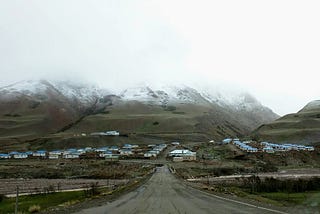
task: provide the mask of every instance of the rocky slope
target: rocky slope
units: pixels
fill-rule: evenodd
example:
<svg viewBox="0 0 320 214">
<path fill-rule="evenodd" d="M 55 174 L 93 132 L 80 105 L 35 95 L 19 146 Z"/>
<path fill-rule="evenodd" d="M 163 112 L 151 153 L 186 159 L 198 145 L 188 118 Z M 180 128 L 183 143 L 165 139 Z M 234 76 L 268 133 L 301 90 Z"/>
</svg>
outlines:
<svg viewBox="0 0 320 214">
<path fill-rule="evenodd" d="M 294 114 L 289 114 L 282 117 L 278 119 L 273 122 L 263 125 L 254 131 L 254 136 L 260 139 L 265 140 L 274 141 L 280 143 L 286 142 L 304 144 L 316 144 L 320 142 L 320 100 L 316 100 L 309 103 L 302 109 L 298 112 Z"/>
</svg>

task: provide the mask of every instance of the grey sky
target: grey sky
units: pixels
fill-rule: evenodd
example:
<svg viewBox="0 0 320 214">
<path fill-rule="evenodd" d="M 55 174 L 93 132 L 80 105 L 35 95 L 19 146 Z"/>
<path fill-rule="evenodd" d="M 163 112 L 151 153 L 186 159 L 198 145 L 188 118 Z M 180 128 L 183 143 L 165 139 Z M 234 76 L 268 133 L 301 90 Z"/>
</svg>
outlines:
<svg viewBox="0 0 320 214">
<path fill-rule="evenodd" d="M 320 3 L 316 1 L 272 1 L 210 1 L 177 1 L 162 0 L 157 1 L 147 0 L 143 1 L 97 0 L 92 1 L 74 0 L 29 1 L 0 0 L 0 70 L 1 74 L 0 85 L 6 85 L 18 80 L 38 78 L 61 78 L 87 80 L 108 87 L 122 87 L 142 82 L 155 83 L 160 82 L 193 84 L 222 85 L 248 91 L 257 97 L 261 102 L 280 114 L 296 112 L 308 102 L 320 98 L 320 86 L 317 79 L 320 67 Z"/>
</svg>

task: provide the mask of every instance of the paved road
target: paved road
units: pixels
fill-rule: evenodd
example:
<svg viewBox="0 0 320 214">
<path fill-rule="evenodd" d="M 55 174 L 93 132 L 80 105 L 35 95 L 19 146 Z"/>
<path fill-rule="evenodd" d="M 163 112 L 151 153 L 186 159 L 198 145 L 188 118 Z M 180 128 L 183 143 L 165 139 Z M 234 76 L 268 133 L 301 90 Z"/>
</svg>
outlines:
<svg viewBox="0 0 320 214">
<path fill-rule="evenodd" d="M 167 166 L 157 167 L 157 172 L 153 175 L 149 181 L 136 190 L 121 197 L 115 201 L 99 207 L 90 208 L 90 209 L 83 210 L 78 214 L 87 214 L 91 213 L 98 214 L 110 213 L 115 214 L 119 213 L 132 214 L 150 213 L 155 214 L 181 213 L 185 214 L 220 213 L 218 214 L 231 213 L 257 213 L 261 214 L 268 213 L 282 213 L 266 209 L 255 207 L 255 206 L 221 198 L 211 195 L 184 185 L 169 172 Z"/>
</svg>

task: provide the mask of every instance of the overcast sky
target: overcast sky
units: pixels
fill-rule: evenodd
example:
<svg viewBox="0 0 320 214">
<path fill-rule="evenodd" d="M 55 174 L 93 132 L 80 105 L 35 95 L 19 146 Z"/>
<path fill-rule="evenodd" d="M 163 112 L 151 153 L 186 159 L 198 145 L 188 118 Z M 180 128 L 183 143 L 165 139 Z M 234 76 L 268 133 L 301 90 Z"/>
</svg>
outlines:
<svg viewBox="0 0 320 214">
<path fill-rule="evenodd" d="M 262 103 L 281 115 L 298 111 L 311 100 L 320 99 L 320 86 L 319 82 L 320 62 L 320 1 L 269 0 L 265 1 L 238 1 L 224 1 L 150 0 L 141 1 L 103 0 L 53 0 L 49 1 L 43 0 L 0 0 L 0 86 L 7 85 L 13 82 L 25 79 L 49 78 L 89 80 L 105 87 L 121 87 L 143 82 L 151 83 L 160 82 L 192 84 L 220 85 L 250 92 Z"/>
</svg>

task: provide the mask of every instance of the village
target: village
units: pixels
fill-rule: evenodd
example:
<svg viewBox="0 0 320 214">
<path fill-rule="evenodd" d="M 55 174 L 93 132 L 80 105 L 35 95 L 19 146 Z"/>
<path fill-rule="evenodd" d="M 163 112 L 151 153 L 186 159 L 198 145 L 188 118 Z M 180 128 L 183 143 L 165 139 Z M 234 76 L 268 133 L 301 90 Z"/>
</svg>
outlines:
<svg viewBox="0 0 320 214">
<path fill-rule="evenodd" d="M 222 141 L 222 144 L 232 144 L 239 148 L 240 150 L 251 153 L 262 152 L 270 153 L 279 152 L 284 152 L 293 150 L 298 151 L 314 151 L 314 147 L 313 146 L 309 146 L 294 144 L 278 144 L 267 142 L 264 141 L 259 143 L 255 141 L 251 140 L 241 141 L 238 139 L 227 138 Z"/>
<path fill-rule="evenodd" d="M 184 148 L 179 142 L 175 141 L 168 144 L 151 144 L 147 145 L 125 144 L 120 147 L 115 145 L 96 148 L 89 147 L 81 148 L 70 148 L 62 150 L 56 150 L 48 151 L 44 150 L 20 152 L 16 151 L 12 151 L 8 153 L 0 153 L 0 159 L 34 159 L 36 158 L 45 159 L 103 159 L 111 161 L 116 161 L 120 159 L 156 159 L 169 145 L 173 147 L 172 151 L 168 152 L 166 158 L 175 162 L 186 161 L 195 161 L 197 158 L 197 153 Z M 264 141 L 260 143 L 252 140 L 241 141 L 237 138 L 227 138 L 219 142 L 215 142 L 222 145 L 227 144 L 231 144 L 243 151 L 250 153 L 265 152 L 265 153 L 284 152 L 293 150 L 298 151 L 314 151 L 314 146 L 309 146 L 294 144 L 277 144 Z M 107 131 L 105 132 L 94 132 L 89 135 L 93 136 L 119 136 L 121 132 L 115 131 Z M 80 136 L 87 136 L 83 132 Z M 210 140 L 211 144 L 216 141 Z"/>
</svg>

